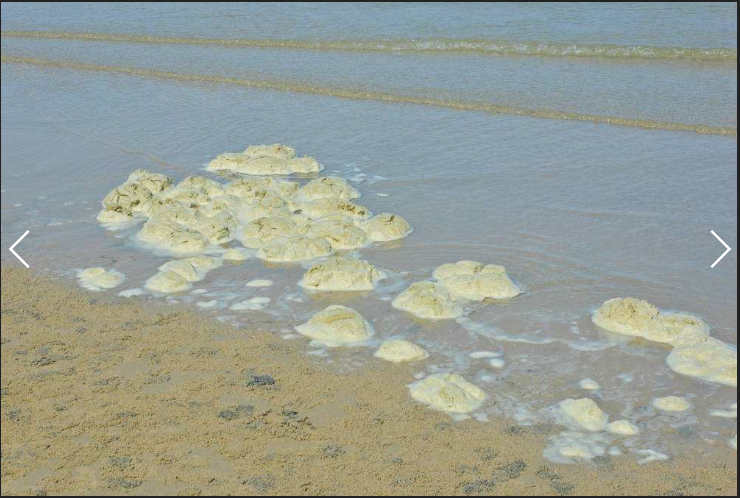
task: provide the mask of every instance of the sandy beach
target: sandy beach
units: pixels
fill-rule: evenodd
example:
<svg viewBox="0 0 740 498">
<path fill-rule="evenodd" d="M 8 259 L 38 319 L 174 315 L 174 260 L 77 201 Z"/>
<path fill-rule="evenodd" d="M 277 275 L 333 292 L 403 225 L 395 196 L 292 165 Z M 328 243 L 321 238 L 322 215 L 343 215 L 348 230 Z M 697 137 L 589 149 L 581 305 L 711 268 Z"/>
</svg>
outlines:
<svg viewBox="0 0 740 498">
<path fill-rule="evenodd" d="M 2 495 L 100 494 L 263 495 L 294 494 L 615 495 L 732 495 L 736 490 L 735 452 L 730 447 L 699 449 L 692 455 L 678 455 L 669 461 L 637 465 L 635 456 L 598 458 L 588 465 L 555 465 L 541 456 L 549 435 L 559 428 L 549 425 L 518 426 L 507 420 L 454 422 L 449 416 L 412 402 L 405 386 L 413 380 L 408 366 L 376 362 L 346 376 L 308 354 L 304 341 L 284 341 L 271 333 L 281 326 L 271 318 L 255 318 L 248 333 L 177 307 L 155 305 L 79 291 L 69 282 L 36 277 L 31 271 L 2 267 Z M 506 389 L 524 389 L 537 378 L 508 377 Z"/>
</svg>

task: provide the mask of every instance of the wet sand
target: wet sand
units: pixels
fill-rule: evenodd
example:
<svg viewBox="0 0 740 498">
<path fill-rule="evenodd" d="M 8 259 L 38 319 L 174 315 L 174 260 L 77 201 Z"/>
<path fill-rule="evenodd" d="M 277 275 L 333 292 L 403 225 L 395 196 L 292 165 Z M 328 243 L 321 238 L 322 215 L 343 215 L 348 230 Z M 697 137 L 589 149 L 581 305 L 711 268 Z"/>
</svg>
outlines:
<svg viewBox="0 0 740 498">
<path fill-rule="evenodd" d="M 596 458 L 592 464 L 554 465 L 541 456 L 549 435 L 557 434 L 558 426 L 520 426 L 509 420 L 453 422 L 448 416 L 412 402 L 405 386 L 413 380 L 410 366 L 377 361 L 349 374 L 339 372 L 323 359 L 307 355 L 306 341 L 283 341 L 271 332 L 288 326 L 256 312 L 249 331 L 233 328 L 179 307 L 154 305 L 78 290 L 71 281 L 50 281 L 29 271 L 2 267 L 2 494 L 335 494 L 658 495 L 731 495 L 736 491 L 736 452 L 729 448 L 708 447 L 665 461 L 638 466 L 635 455 Z M 538 378 L 517 376 L 500 383 L 497 390 L 523 390 Z"/>
</svg>

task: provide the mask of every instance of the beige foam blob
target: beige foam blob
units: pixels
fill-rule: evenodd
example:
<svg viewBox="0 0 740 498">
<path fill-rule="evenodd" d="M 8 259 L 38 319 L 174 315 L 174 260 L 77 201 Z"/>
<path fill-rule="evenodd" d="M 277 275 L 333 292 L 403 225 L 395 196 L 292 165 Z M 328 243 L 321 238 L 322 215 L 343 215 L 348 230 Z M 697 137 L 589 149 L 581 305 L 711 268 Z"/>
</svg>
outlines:
<svg viewBox="0 0 740 498">
<path fill-rule="evenodd" d="M 413 230 L 407 221 L 400 216 L 389 213 L 380 213 L 369 220 L 362 226 L 366 232 L 369 239 L 375 242 L 386 242 L 401 239 L 409 235 Z"/>
<path fill-rule="evenodd" d="M 304 275 L 299 285 L 309 290 L 326 291 L 356 291 L 371 290 L 375 288 L 378 280 L 382 279 L 385 275 L 366 261 L 344 257 L 333 257 L 312 266 Z"/>
<path fill-rule="evenodd" d="M 729 445 L 732 449 L 737 450 L 737 435 L 736 435 L 729 441 Z"/>
<path fill-rule="evenodd" d="M 687 411 L 691 408 L 691 404 L 686 398 L 675 396 L 668 396 L 654 399 L 652 403 L 654 407 L 662 411 L 673 412 L 682 412 Z"/>
<path fill-rule="evenodd" d="M 514 284 L 508 276 L 504 267 L 500 265 L 484 265 L 478 262 L 470 261 L 459 261 L 461 262 L 441 265 L 434 271 L 434 276 L 454 297 L 475 301 L 481 301 L 487 298 L 506 299 L 515 297 L 521 293 L 519 287 Z"/>
<path fill-rule="evenodd" d="M 150 220 L 144 224 L 141 230 L 137 235 L 139 239 L 152 245 L 172 252 L 181 254 L 202 252 L 207 246 L 208 242 L 201 234 L 177 225 L 173 223 L 167 223 Z"/>
<path fill-rule="evenodd" d="M 463 314 L 463 310 L 448 291 L 440 285 L 432 282 L 417 282 L 410 286 L 396 297 L 392 302 L 393 307 L 413 314 L 420 318 L 431 319 L 444 319 L 457 318 Z"/>
<path fill-rule="evenodd" d="M 189 281 L 180 274 L 174 271 L 161 271 L 148 279 L 143 286 L 150 291 L 168 294 L 187 291 L 192 287 Z"/>
<path fill-rule="evenodd" d="M 486 393 L 475 385 L 467 381 L 461 376 L 457 374 L 439 373 L 430 375 L 419 381 L 409 385 L 410 394 L 414 400 L 429 405 L 433 408 L 444 412 L 461 414 L 471 412 L 479 408 L 487 398 Z"/>
<path fill-rule="evenodd" d="M 223 185 L 213 180 L 199 176 L 189 176 L 182 180 L 175 188 L 182 189 L 186 189 L 205 194 L 210 197 L 224 196 L 225 192 Z"/>
<path fill-rule="evenodd" d="M 360 197 L 362 195 L 344 180 L 337 177 L 330 176 L 314 179 L 298 190 L 297 197 L 305 201 L 313 201 L 321 199 L 335 199 L 347 201 Z"/>
<path fill-rule="evenodd" d="M 133 217 L 132 213 L 128 212 L 111 210 L 106 209 L 102 209 L 98 214 L 96 218 L 100 223 L 125 223 L 131 221 Z"/>
<path fill-rule="evenodd" d="M 247 224 L 242 233 L 242 242 L 246 247 L 257 249 L 263 247 L 276 239 L 297 234 L 297 228 L 295 223 L 290 218 L 280 217 L 261 217 Z"/>
<path fill-rule="evenodd" d="M 125 275 L 115 270 L 106 270 L 101 267 L 94 267 L 85 269 L 77 273 L 77 277 L 81 286 L 89 290 L 96 291 L 101 291 L 107 289 L 111 289 L 116 287 L 125 281 Z"/>
<path fill-rule="evenodd" d="M 244 154 L 249 157 L 275 157 L 286 161 L 295 157 L 295 149 L 289 146 L 282 144 L 273 144 L 269 145 L 258 145 L 250 146 L 245 150 Z"/>
<path fill-rule="evenodd" d="M 113 211 L 129 214 L 136 213 L 144 213 L 148 211 L 151 205 L 154 196 L 150 190 L 138 183 L 133 182 L 126 183 L 115 188 L 105 196 L 102 202 L 104 210 Z"/>
<path fill-rule="evenodd" d="M 318 200 L 299 204 L 301 212 L 312 219 L 316 219 L 333 215 L 341 215 L 359 220 L 371 217 L 371 212 L 366 208 L 350 201 L 345 201 L 334 199 L 320 199 Z"/>
<path fill-rule="evenodd" d="M 257 257 L 266 261 L 279 262 L 291 262 L 308 260 L 327 256 L 332 254 L 332 248 L 329 242 L 323 239 L 317 238 L 311 238 L 301 235 L 294 235 L 292 236 L 277 238 L 258 250 Z"/>
<path fill-rule="evenodd" d="M 296 173 L 308 174 L 309 173 L 317 173 L 324 169 L 314 157 L 304 156 L 299 158 L 294 158 L 287 161 L 287 166 L 290 171 Z"/>
<path fill-rule="evenodd" d="M 162 271 L 171 271 L 179 274 L 189 282 L 196 282 L 202 280 L 208 272 L 223 265 L 221 260 L 207 255 L 198 255 L 192 257 L 170 261 L 157 268 Z"/>
<path fill-rule="evenodd" d="M 737 383 L 737 352 L 732 346 L 712 338 L 702 342 L 688 344 L 674 348 L 668 357 L 667 362 L 670 368 L 678 373 L 708 381 L 736 387 Z"/>
<path fill-rule="evenodd" d="M 617 435 L 626 436 L 633 436 L 641 433 L 638 427 L 632 423 L 626 420 L 618 420 L 608 424 L 606 427 L 607 432 Z"/>
<path fill-rule="evenodd" d="M 249 200 L 254 199 L 260 190 L 273 190 L 284 198 L 294 196 L 300 185 L 296 182 L 266 177 L 268 178 L 240 178 L 232 182 L 225 187 L 225 193 Z"/>
<path fill-rule="evenodd" d="M 577 399 L 568 399 L 559 403 L 559 409 L 567 424 L 581 428 L 591 432 L 598 432 L 604 430 L 608 422 L 608 415 L 603 412 L 593 400 L 587 398 Z"/>
<path fill-rule="evenodd" d="M 307 231 L 307 236 L 314 238 L 324 238 L 331 244 L 333 249 L 338 250 L 352 250 L 361 248 L 367 246 L 369 243 L 366 233 L 361 229 L 355 226 L 350 218 L 343 218 L 339 219 L 321 219 L 310 225 Z"/>
<path fill-rule="evenodd" d="M 136 183 L 146 188 L 154 194 L 158 194 L 170 188 L 173 184 L 173 180 L 165 175 L 154 173 L 144 169 L 138 169 L 131 173 L 127 181 L 129 183 Z"/>
<path fill-rule="evenodd" d="M 646 301 L 633 298 L 615 298 L 607 301 L 594 313 L 592 320 L 595 324 L 607 330 L 621 334 L 639 337 L 652 341 L 670 344 L 676 346 L 704 340 L 709 336 L 709 326 L 700 319 L 690 315 L 662 313 L 655 307 Z"/>
<path fill-rule="evenodd" d="M 358 343 L 366 340 L 372 336 L 374 332 L 371 326 L 356 310 L 340 305 L 333 305 L 317 313 L 306 323 L 294 328 L 298 333 L 331 346 Z"/>
<path fill-rule="evenodd" d="M 235 238 L 234 232 L 237 226 L 236 222 L 229 214 L 221 213 L 221 214 L 209 217 L 205 216 L 196 216 L 189 225 L 189 228 L 201 234 L 211 244 L 215 244 L 219 245 L 228 243 Z"/>
<path fill-rule="evenodd" d="M 375 357 L 395 363 L 419 361 L 427 358 L 430 356 L 428 352 L 419 346 L 409 341 L 398 339 L 396 340 L 390 340 L 383 342 L 379 348 L 374 354 Z"/>
<path fill-rule="evenodd" d="M 582 389 L 587 390 L 597 390 L 601 389 L 601 387 L 597 382 L 592 379 L 583 379 L 579 382 L 578 386 Z"/>
<path fill-rule="evenodd" d="M 243 261 L 249 259 L 251 256 L 251 252 L 244 248 L 229 248 L 223 255 L 223 259 L 227 261 Z"/>
</svg>

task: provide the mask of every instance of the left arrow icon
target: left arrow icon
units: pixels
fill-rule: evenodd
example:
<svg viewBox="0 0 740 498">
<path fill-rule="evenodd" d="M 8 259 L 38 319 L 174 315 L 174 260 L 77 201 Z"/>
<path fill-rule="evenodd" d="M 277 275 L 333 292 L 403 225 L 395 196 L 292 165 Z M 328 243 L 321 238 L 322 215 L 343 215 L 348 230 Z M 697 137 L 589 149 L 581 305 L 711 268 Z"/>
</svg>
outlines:
<svg viewBox="0 0 740 498">
<path fill-rule="evenodd" d="M 30 230 L 27 230 L 9 249 L 12 254 L 27 268 L 29 268 L 29 266 L 23 259 L 14 249 L 28 234 Z"/>
</svg>

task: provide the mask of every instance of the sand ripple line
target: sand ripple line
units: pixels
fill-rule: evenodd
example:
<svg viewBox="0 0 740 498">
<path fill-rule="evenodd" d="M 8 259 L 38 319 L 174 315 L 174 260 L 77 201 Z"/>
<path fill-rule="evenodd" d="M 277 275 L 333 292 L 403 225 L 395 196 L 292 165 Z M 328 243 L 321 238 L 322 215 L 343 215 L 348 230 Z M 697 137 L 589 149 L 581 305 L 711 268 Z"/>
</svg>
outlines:
<svg viewBox="0 0 740 498">
<path fill-rule="evenodd" d="M 141 77 L 186 82 L 222 84 L 285 92 L 327 96 L 351 100 L 420 105 L 464 111 L 484 112 L 492 114 L 517 116 L 543 119 L 566 120 L 606 124 L 643 129 L 689 132 L 700 134 L 737 137 L 737 129 L 729 127 L 718 127 L 703 125 L 586 114 L 563 111 L 536 109 L 530 109 L 484 102 L 476 102 L 420 96 L 402 95 L 348 88 L 319 86 L 311 83 L 291 82 L 263 79 L 248 79 L 218 75 L 177 73 L 152 69 L 109 65 L 103 65 L 72 61 L 31 58 L 8 55 L 2 55 L 1 62 L 31 65 L 42 67 L 114 73 Z"/>
</svg>

